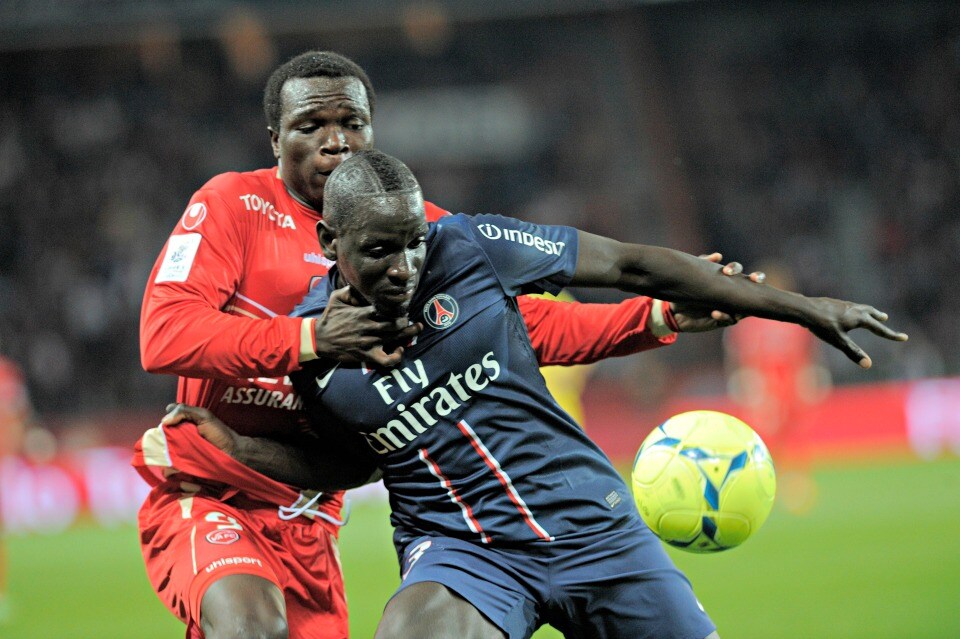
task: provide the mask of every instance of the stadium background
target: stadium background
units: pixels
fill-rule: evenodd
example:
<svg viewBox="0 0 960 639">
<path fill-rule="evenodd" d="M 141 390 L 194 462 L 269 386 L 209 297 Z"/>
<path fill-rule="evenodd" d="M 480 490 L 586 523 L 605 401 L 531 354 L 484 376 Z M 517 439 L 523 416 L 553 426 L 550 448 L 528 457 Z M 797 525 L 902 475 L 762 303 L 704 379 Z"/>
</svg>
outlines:
<svg viewBox="0 0 960 639">
<path fill-rule="evenodd" d="M 950 2 L 789 3 L 717 2 L 453 1 L 179 1 L 2 0 L 0 8 L 0 352 L 24 373 L 33 411 L 23 449 L 0 464 L 0 501 L 7 534 L 9 610 L 0 627 L 2 637 L 176 637 L 182 630 L 150 593 L 140 562 L 132 520 L 143 489 L 126 465 L 130 445 L 173 396 L 174 380 L 141 372 L 137 348 L 138 305 L 149 268 L 192 192 L 214 173 L 263 167 L 272 162 L 260 104 L 264 79 L 275 64 L 309 47 L 346 52 L 368 70 L 380 95 L 376 124 L 378 146 L 410 162 L 430 199 L 455 210 L 502 213 L 700 253 L 716 249 L 750 267 L 790 265 L 800 291 L 867 301 L 891 313 L 893 326 L 912 335 L 906 346 L 857 335 L 877 365 L 863 372 L 832 351 L 817 355 L 833 386 L 797 416 L 800 446 L 816 480 L 816 498 L 798 512 L 778 506 L 764 530 L 744 547 L 716 557 L 676 556 L 725 637 L 908 637 L 937 639 L 960 636 L 960 553 L 954 539 L 960 528 L 960 290 L 951 280 L 960 265 L 960 10 Z M 687 407 L 740 408 L 726 396 L 730 372 L 720 334 L 682 337 L 675 347 L 594 366 L 584 394 L 586 427 L 617 462 L 626 463 L 648 430 L 665 416 Z M 371 489 L 355 498 L 355 522 L 344 531 L 343 548 L 356 638 L 367 638 L 396 579 L 382 497 Z M 612 300 L 616 297 L 576 290 L 583 300 Z"/>
</svg>

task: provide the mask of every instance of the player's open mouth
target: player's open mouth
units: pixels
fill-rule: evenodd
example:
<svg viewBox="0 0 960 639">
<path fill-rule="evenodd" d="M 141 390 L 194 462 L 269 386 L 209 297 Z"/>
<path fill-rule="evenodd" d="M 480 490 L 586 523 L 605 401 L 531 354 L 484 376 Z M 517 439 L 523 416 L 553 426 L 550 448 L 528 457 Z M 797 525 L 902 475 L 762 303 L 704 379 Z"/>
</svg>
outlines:
<svg viewBox="0 0 960 639">
<path fill-rule="evenodd" d="M 402 302 L 410 299 L 414 293 L 414 289 L 391 289 L 382 292 L 378 297 L 391 302 Z"/>
</svg>

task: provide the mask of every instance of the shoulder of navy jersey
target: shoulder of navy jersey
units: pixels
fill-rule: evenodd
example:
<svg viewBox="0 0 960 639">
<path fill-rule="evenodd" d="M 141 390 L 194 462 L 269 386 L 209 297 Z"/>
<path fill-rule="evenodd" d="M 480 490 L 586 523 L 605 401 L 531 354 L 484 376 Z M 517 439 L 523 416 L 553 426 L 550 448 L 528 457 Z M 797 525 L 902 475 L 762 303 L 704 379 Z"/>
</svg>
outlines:
<svg viewBox="0 0 960 639">
<path fill-rule="evenodd" d="M 461 240 L 480 248 L 504 289 L 510 296 L 530 292 L 546 292 L 556 293 L 566 285 L 574 275 L 578 252 L 578 231 L 572 227 L 535 224 L 509 217 L 491 214 L 466 215 L 459 213 L 439 220 L 436 225 L 438 238 L 443 237 L 446 252 L 453 255 L 461 254 L 457 240 Z"/>
<path fill-rule="evenodd" d="M 322 313 L 329 303 L 329 299 L 334 290 L 333 285 L 338 270 L 335 264 L 317 285 L 312 288 L 290 314 L 291 317 L 314 317 Z"/>
</svg>

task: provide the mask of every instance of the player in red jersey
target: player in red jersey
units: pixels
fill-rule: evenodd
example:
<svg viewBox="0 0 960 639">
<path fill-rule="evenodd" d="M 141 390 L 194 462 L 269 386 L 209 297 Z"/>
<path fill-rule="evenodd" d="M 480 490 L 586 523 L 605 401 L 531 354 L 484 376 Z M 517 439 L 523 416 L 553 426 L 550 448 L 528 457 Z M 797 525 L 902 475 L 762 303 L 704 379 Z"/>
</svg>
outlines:
<svg viewBox="0 0 960 639">
<path fill-rule="evenodd" d="M 246 436 L 265 439 L 234 453 L 242 462 L 296 487 L 334 488 L 363 482 L 333 456 L 311 476 L 299 475 L 282 454 L 294 454 L 307 434 L 297 398 L 286 375 L 318 357 L 389 365 L 399 360 L 400 349 L 384 348 L 384 342 L 402 343 L 419 329 L 379 320 L 370 306 L 359 306 L 346 289 L 336 294 L 327 314 L 313 322 L 285 316 L 328 268 L 315 233 L 327 175 L 353 152 L 373 147 L 374 90 L 362 68 L 338 54 L 309 52 L 279 67 L 267 83 L 264 104 L 277 168 L 216 176 L 194 195 L 154 266 L 145 294 L 141 319 L 141 357 L 147 371 L 180 375 L 177 401 L 205 407 Z M 347 636 L 346 608 L 335 546 L 342 504 L 341 493 L 300 492 L 278 483 L 268 484 L 250 467 L 233 465 L 208 449 L 201 455 L 188 426 L 154 429 L 139 442 L 133 463 L 154 487 L 140 511 L 141 545 L 150 581 L 163 602 L 188 625 L 188 637 L 245 635 L 335 638 Z M 520 301 L 541 363 L 581 363 L 673 342 L 676 329 L 703 330 L 733 322 L 728 316 L 691 309 L 673 314 L 666 303 L 636 298 L 617 306 L 584 305 L 552 311 L 551 301 Z M 428 203 L 430 220 L 446 212 Z"/>
</svg>

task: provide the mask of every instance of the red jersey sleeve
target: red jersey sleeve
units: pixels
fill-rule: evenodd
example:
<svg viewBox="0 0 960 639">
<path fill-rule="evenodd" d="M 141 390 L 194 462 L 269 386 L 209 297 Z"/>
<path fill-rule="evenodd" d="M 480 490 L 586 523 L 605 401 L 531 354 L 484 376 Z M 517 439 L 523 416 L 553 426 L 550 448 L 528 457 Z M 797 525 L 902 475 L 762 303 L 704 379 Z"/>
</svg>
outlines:
<svg viewBox="0 0 960 639">
<path fill-rule="evenodd" d="M 263 319 L 230 314 L 223 309 L 233 297 L 244 274 L 244 257 L 247 229 L 242 222 L 246 220 L 233 210 L 217 187 L 219 181 L 228 182 L 228 174 L 214 179 L 194 195 L 156 262 L 147 283 L 141 311 L 140 334 L 141 362 L 147 372 L 175 374 L 188 377 L 243 378 L 261 376 L 281 376 L 299 368 L 301 320 L 282 316 Z"/>
<path fill-rule="evenodd" d="M 426 200 L 424 204 L 426 221 L 431 222 L 436 222 L 441 218 L 450 214 L 448 211 Z"/>
<path fill-rule="evenodd" d="M 588 364 L 605 358 L 623 356 L 674 343 L 677 333 L 658 338 L 648 328 L 648 320 L 654 300 L 647 297 L 632 297 L 618 304 L 600 304 L 557 301 L 528 296 L 522 296 L 517 298 L 533 347 L 542 366 Z"/>
</svg>

